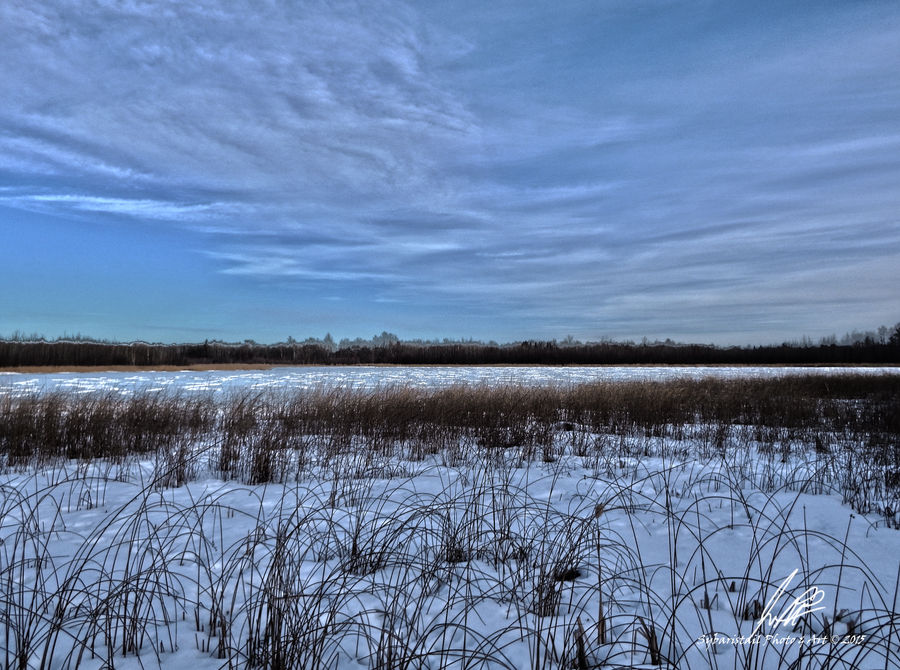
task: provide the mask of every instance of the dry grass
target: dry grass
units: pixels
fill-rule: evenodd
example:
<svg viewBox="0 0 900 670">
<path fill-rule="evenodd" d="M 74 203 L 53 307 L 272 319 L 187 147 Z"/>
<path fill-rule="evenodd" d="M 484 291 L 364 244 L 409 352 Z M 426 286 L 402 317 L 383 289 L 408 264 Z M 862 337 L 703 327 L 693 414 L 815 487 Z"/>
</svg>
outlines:
<svg viewBox="0 0 900 670">
<path fill-rule="evenodd" d="M 380 459 L 399 457 L 417 460 L 439 453 L 449 464 L 473 451 L 500 454 L 512 448 L 523 461 L 555 462 L 566 450 L 597 462 L 610 459 L 615 443 L 637 436 L 647 440 L 666 437 L 672 444 L 689 442 L 703 458 L 711 458 L 739 440 L 743 447 L 787 459 L 798 444 L 815 445 L 815 452 L 831 467 L 840 460 L 844 469 L 842 489 L 846 501 L 859 511 L 886 511 L 891 519 L 900 511 L 896 503 L 900 493 L 900 376 L 839 375 L 835 376 L 793 376 L 771 379 L 712 379 L 653 382 L 602 382 L 565 387 L 461 386 L 432 390 L 389 386 L 368 390 L 333 387 L 290 393 L 237 392 L 226 395 L 143 393 L 133 395 L 56 393 L 0 397 L 0 468 L 17 469 L 44 465 L 63 459 L 104 459 L 118 464 L 136 456 L 153 456 L 173 475 L 167 483 L 184 484 L 196 468 L 192 454 L 204 448 L 214 469 L 223 476 L 253 484 L 297 478 L 309 464 L 325 464 L 350 454 L 367 467 Z"/>
<path fill-rule="evenodd" d="M 0 398 L 0 454 L 7 472 L 37 472 L 29 484 L 0 487 L 0 603 L 0 658 L 6 667 L 114 667 L 120 658 L 138 657 L 142 667 L 162 666 L 173 649 L 193 646 L 231 668 L 332 668 L 352 661 L 371 668 L 523 667 L 513 651 L 524 644 L 532 670 L 638 667 L 821 668 L 900 667 L 900 621 L 892 575 L 876 574 L 855 555 L 845 536 L 826 535 L 789 520 L 803 493 L 838 492 L 874 526 L 900 526 L 900 376 L 848 376 L 593 384 L 563 388 L 499 387 L 328 389 L 280 394 L 50 394 Z M 697 651 L 688 633 L 714 617 L 732 632 L 748 625 L 779 581 L 774 564 L 803 566 L 798 584 L 828 583 L 836 601 L 833 609 L 802 621 L 800 633 L 867 634 L 865 647 L 816 647 L 797 659 L 791 649 L 738 650 L 720 659 L 714 648 Z M 63 509 L 96 509 L 114 478 L 128 480 L 135 460 L 153 464 L 152 480 L 140 482 L 135 496 L 87 531 L 65 527 Z M 181 486 L 202 470 L 244 483 L 196 500 Z M 664 563 L 650 564 L 639 551 L 648 518 L 669 541 Z M 548 493 L 575 463 L 592 472 L 563 507 Z M 715 548 L 736 529 L 751 537 L 749 556 L 735 569 Z M 431 491 L 417 490 L 411 474 L 421 463 L 448 478 Z M 254 515 L 245 536 L 230 536 L 231 519 Z M 74 552 L 54 552 L 59 537 L 72 537 Z M 499 607 L 506 613 L 496 630 L 483 626 Z M 538 496 L 525 463 L 543 473 Z M 850 595 L 847 582 L 864 586 Z"/>
</svg>

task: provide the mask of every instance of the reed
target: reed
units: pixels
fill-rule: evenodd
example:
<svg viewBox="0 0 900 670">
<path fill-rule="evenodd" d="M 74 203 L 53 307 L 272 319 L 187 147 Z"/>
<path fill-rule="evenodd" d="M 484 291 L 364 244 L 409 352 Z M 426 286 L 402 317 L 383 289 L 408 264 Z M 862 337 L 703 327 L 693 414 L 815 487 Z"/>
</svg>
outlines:
<svg viewBox="0 0 900 670">
<path fill-rule="evenodd" d="M 900 668 L 897 574 L 860 552 L 868 534 L 896 532 L 900 494 L 897 409 L 900 378 L 836 376 L 763 380 L 709 380 L 558 387 L 321 389 L 301 393 L 209 395 L 36 395 L 0 398 L 0 611 L 0 663 L 9 668 L 116 668 L 127 658 L 143 667 L 161 667 L 189 652 L 227 668 L 617 668 Z M 799 569 L 788 590 L 792 598 L 814 584 L 828 588 L 828 608 L 800 619 L 791 634 L 852 640 L 865 635 L 865 644 L 731 647 L 697 643 L 697 633 L 749 633 L 783 576 Z M 839 525 L 808 525 L 807 510 L 823 494 L 839 495 L 849 509 Z"/>
</svg>

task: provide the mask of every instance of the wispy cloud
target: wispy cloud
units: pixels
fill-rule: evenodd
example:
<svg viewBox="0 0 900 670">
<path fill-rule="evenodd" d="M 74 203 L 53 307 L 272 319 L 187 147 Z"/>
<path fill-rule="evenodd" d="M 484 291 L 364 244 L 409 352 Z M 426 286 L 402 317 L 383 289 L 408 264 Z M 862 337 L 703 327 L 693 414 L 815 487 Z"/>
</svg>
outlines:
<svg viewBox="0 0 900 670">
<path fill-rule="evenodd" d="M 144 219 L 171 221 L 183 223 L 206 219 L 216 219 L 237 214 L 241 208 L 238 203 L 202 203 L 192 204 L 150 199 L 135 199 L 103 197 L 87 195 L 30 193 L 26 195 L 0 195 L 0 204 L 31 210 L 56 212 L 67 209 L 78 212 L 115 214 Z"/>
<path fill-rule="evenodd" d="M 896 319 L 896 300 L 879 287 L 899 280 L 900 91 L 894 69 L 900 58 L 900 14 L 891 3 L 795 7 L 779 4 L 584 2 L 558 9 L 514 3 L 266 2 L 249 8 L 222 1 L 79 2 L 0 2 L 0 89 L 10 92 L 0 105 L 0 205 L 78 220 L 139 221 L 176 233 L 224 278 L 242 283 L 242 300 L 253 301 L 254 287 L 279 282 L 286 302 L 304 296 L 300 308 L 332 315 L 316 302 L 342 296 L 366 302 L 387 329 L 395 321 L 434 335 L 436 311 L 477 328 L 477 337 L 651 335 L 736 341 L 872 326 Z"/>
</svg>

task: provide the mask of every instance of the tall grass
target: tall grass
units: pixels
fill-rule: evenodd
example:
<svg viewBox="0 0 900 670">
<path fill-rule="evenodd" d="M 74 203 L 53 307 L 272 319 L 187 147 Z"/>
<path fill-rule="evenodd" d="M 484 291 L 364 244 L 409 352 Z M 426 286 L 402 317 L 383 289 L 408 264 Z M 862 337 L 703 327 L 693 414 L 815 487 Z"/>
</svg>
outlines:
<svg viewBox="0 0 900 670">
<path fill-rule="evenodd" d="M 900 377 L 846 377 L 591 384 L 566 388 L 328 389 L 292 394 L 238 393 L 221 399 L 202 395 L 38 395 L 0 398 L 0 446 L 5 472 L 0 492 L 0 663 L 9 668 L 115 667 L 123 658 L 154 667 L 189 649 L 227 668 L 580 668 L 900 668 L 897 560 L 871 565 L 859 549 L 866 534 L 898 528 Z M 784 575 L 797 568 L 791 598 L 814 584 L 828 589 L 827 608 L 799 620 L 793 634 L 835 637 L 836 644 L 728 646 L 699 643 L 697 634 L 748 634 Z M 834 493 L 861 515 L 831 527 L 806 525 L 810 494 Z M 839 643 L 865 634 L 865 644 Z M 185 485 L 202 475 L 203 489 Z M 209 475 L 224 481 L 210 488 Z"/>
</svg>

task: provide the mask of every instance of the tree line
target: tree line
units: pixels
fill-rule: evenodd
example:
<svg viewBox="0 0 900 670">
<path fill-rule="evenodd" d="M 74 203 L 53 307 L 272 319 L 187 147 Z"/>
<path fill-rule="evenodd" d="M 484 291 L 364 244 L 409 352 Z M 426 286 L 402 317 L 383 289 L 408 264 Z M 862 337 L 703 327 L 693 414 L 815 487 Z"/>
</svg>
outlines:
<svg viewBox="0 0 900 670">
<path fill-rule="evenodd" d="M 128 343 L 92 340 L 84 337 L 54 340 L 16 336 L 0 340 L 0 367 L 134 366 L 139 367 L 250 364 L 287 365 L 425 364 L 446 365 L 537 365 L 718 364 L 751 365 L 777 364 L 796 365 L 900 364 L 900 328 L 899 324 L 880 337 L 865 337 L 846 344 L 825 339 L 817 344 L 807 341 L 774 345 L 734 347 L 666 342 L 626 342 L 530 341 L 508 343 L 402 341 L 387 332 L 372 339 L 336 342 L 328 336 L 323 340 L 289 341 L 276 344 L 261 344 L 248 340 L 242 343 L 211 341 L 190 344 Z"/>
</svg>

